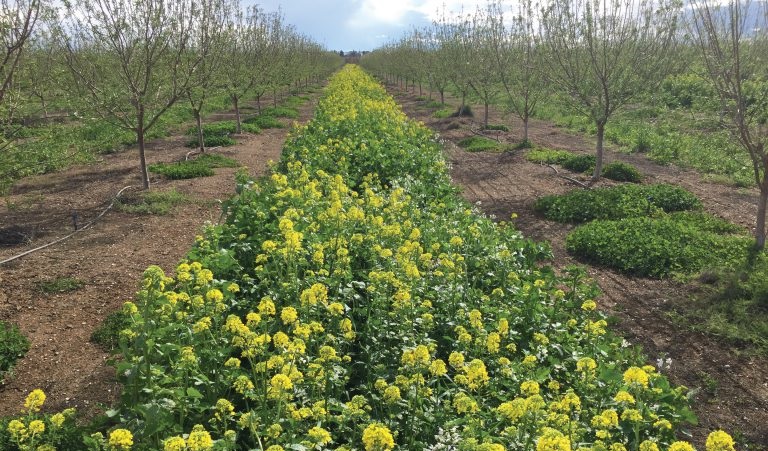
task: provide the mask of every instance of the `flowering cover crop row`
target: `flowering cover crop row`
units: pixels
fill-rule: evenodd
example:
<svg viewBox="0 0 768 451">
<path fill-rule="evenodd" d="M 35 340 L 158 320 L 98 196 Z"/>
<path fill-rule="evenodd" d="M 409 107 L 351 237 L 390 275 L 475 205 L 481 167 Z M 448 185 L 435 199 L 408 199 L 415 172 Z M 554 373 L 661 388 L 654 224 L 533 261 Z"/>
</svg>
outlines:
<svg viewBox="0 0 768 451">
<path fill-rule="evenodd" d="M 255 181 L 239 176 L 238 194 L 226 204 L 226 223 L 208 228 L 172 276 L 150 266 L 135 303 L 124 305 L 134 324 L 122 333 L 122 360 L 117 369 L 125 388 L 121 403 L 114 413 L 120 425 L 100 446 L 113 449 L 205 450 L 209 449 L 304 450 L 386 450 L 687 451 L 693 447 L 674 438 L 675 428 L 692 418 L 683 389 L 674 387 L 652 367 L 643 365 L 636 352 L 606 330 L 606 323 L 591 298 L 596 294 L 576 270 L 560 279 L 539 262 L 549 255 L 547 248 L 525 239 L 509 225 L 496 224 L 472 211 L 453 189 L 438 145 L 427 128 L 407 119 L 381 87 L 355 66 L 348 66 L 332 79 L 312 121 L 293 130 L 280 161 L 269 178 Z M 707 451 L 733 450 L 732 438 L 720 430 L 709 437 Z"/>
</svg>

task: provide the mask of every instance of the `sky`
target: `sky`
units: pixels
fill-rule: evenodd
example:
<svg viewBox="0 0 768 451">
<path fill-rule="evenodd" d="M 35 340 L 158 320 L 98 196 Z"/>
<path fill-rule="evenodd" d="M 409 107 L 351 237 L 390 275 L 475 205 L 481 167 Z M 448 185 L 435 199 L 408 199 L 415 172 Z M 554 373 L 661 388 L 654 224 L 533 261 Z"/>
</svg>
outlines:
<svg viewBox="0 0 768 451">
<path fill-rule="evenodd" d="M 309 36 L 329 50 L 372 50 L 398 38 L 410 30 L 428 25 L 444 6 L 447 12 L 473 11 L 477 5 L 485 5 L 487 0 L 299 0 L 249 0 L 248 4 L 257 4 L 266 11 L 271 12 L 281 10 L 287 23 L 294 25 L 298 31 Z"/>
</svg>

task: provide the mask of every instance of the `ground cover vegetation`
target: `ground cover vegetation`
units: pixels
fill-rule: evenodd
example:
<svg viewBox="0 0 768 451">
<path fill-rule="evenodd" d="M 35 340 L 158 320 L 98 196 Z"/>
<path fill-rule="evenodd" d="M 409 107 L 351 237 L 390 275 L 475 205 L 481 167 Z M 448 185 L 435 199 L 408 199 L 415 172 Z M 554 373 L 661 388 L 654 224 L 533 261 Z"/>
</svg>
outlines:
<svg viewBox="0 0 768 451">
<path fill-rule="evenodd" d="M 28 395 L 23 414 L 0 429 L 0 441 L 9 449 L 77 443 L 76 449 L 327 449 L 348 450 L 437 449 L 496 450 L 527 448 L 546 450 L 692 450 L 691 444 L 676 440 L 676 431 L 695 418 L 688 408 L 684 389 L 671 386 L 666 378 L 611 332 L 593 300 L 598 293 L 577 269 L 559 277 L 542 262 L 550 255 L 547 247 L 523 238 L 510 224 L 498 224 L 472 210 L 452 185 L 438 144 L 428 129 L 406 118 L 379 84 L 352 65 L 333 77 L 311 122 L 293 129 L 280 162 L 268 177 L 258 180 L 239 175 L 237 194 L 227 202 L 225 222 L 206 228 L 185 260 L 169 273 L 154 265 L 146 270 L 137 298 L 123 307 L 129 326 L 119 332 L 120 359 L 116 363 L 124 388 L 120 403 L 110 413 L 113 422 L 88 436 L 74 434 L 73 412 L 39 413 L 46 395 L 38 389 Z M 734 450 L 732 437 L 717 430 L 707 437 L 707 451 Z"/>
<path fill-rule="evenodd" d="M 172 163 L 157 163 L 149 166 L 149 171 L 160 174 L 172 180 L 185 179 L 208 176 L 213 175 L 213 168 L 232 167 L 236 167 L 240 166 L 236 160 L 217 154 L 202 154 L 194 158 Z"/>
<path fill-rule="evenodd" d="M 574 172 L 592 172 L 595 162 L 595 157 L 591 155 L 582 155 L 567 151 L 541 148 L 536 148 L 526 152 L 526 159 L 532 162 L 542 164 L 556 164 Z M 609 179 L 624 182 L 631 182 L 638 183 L 642 181 L 642 174 L 633 166 L 629 164 L 621 162 L 613 162 L 604 166 L 602 172 L 602 176 Z"/>
</svg>

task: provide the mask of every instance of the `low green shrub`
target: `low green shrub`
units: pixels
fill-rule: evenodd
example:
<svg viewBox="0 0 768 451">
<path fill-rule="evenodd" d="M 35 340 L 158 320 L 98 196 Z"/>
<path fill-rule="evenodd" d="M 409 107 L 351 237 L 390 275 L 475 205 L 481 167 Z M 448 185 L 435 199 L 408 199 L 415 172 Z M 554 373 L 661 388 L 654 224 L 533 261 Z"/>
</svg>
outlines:
<svg viewBox="0 0 768 451">
<path fill-rule="evenodd" d="M 285 128 L 285 124 L 284 124 L 279 120 L 276 117 L 262 114 L 253 116 L 243 121 L 242 123 L 256 126 L 261 129 L 280 128 Z"/>
<path fill-rule="evenodd" d="M 173 189 L 165 191 L 159 191 L 153 190 L 140 193 L 136 196 L 123 198 L 119 199 L 116 203 L 115 208 L 119 211 L 136 214 L 149 214 L 164 215 L 170 213 L 174 207 L 189 201 L 187 196 Z"/>
<path fill-rule="evenodd" d="M 542 214 L 548 219 L 559 222 L 570 223 L 580 223 L 600 219 L 619 219 L 631 217 L 648 216 L 658 210 L 670 212 L 701 209 L 701 203 L 693 194 L 677 186 L 662 184 L 656 185 L 622 185 L 613 187 L 588 190 L 577 190 L 561 195 L 550 195 L 538 199 L 534 205 L 534 210 Z"/>
<path fill-rule="evenodd" d="M 121 331 L 131 326 L 131 320 L 130 316 L 121 310 L 112 313 L 106 317 L 102 323 L 92 334 L 90 340 L 99 345 L 105 350 L 110 351 L 117 349 L 119 346 L 119 336 Z"/>
<path fill-rule="evenodd" d="M 596 161 L 596 157 L 593 155 L 574 155 L 561 163 L 562 167 L 571 171 L 574 172 L 580 173 L 592 171 L 595 165 Z"/>
<path fill-rule="evenodd" d="M 306 96 L 291 96 L 286 99 L 283 103 L 283 107 L 294 108 L 302 105 L 311 99 Z"/>
<path fill-rule="evenodd" d="M 211 154 L 207 153 L 199 155 L 196 159 L 173 163 L 158 163 L 150 165 L 148 169 L 151 172 L 160 174 L 170 179 L 185 179 L 209 176 L 214 175 L 213 168 L 228 167 L 239 167 L 240 165 L 236 160 L 217 154 Z"/>
<path fill-rule="evenodd" d="M 433 109 L 437 109 L 444 108 L 445 104 L 435 100 L 428 100 L 423 106 L 426 108 Z"/>
<path fill-rule="evenodd" d="M 443 119 L 447 118 L 452 117 L 453 111 L 452 109 L 448 108 L 437 109 L 433 114 L 433 118 L 434 117 L 438 119 Z"/>
<path fill-rule="evenodd" d="M 722 234 L 717 220 L 692 219 L 687 215 L 681 216 L 673 214 L 656 217 L 640 217 L 617 220 L 599 220 L 580 226 L 568 235 L 565 246 L 569 252 L 588 261 L 613 268 L 625 273 L 633 275 L 661 278 L 674 273 L 693 274 L 712 266 L 728 266 L 745 259 L 752 240 L 744 236 Z"/>
<path fill-rule="evenodd" d="M 235 132 L 236 126 L 234 122 L 230 121 L 223 121 L 219 122 L 215 122 L 206 124 L 203 124 L 203 132 L 204 136 L 211 136 L 218 135 L 216 136 L 227 135 Z M 198 131 L 196 126 L 188 128 L 186 134 L 190 136 L 196 136 Z"/>
<path fill-rule="evenodd" d="M 236 141 L 228 135 L 214 135 L 210 136 L 204 136 L 205 146 L 208 147 L 226 147 L 235 145 Z M 186 147 L 195 148 L 199 146 L 199 140 L 195 137 L 186 142 Z"/>
<path fill-rule="evenodd" d="M 203 133 L 206 147 L 216 147 L 221 146 L 223 147 L 235 145 L 236 141 L 229 135 L 236 133 L 236 123 L 233 121 L 221 121 L 203 125 Z M 197 135 L 197 127 L 192 127 L 187 130 L 187 134 L 192 137 L 186 144 L 187 147 L 198 147 L 199 143 Z M 260 133 L 261 129 L 257 124 L 241 123 L 241 132 L 256 134 Z"/>
<path fill-rule="evenodd" d="M 485 127 L 485 130 L 493 130 L 500 131 L 509 132 L 509 127 L 505 125 L 501 124 L 490 124 Z"/>
<path fill-rule="evenodd" d="M 199 164 L 204 164 L 212 168 L 223 168 L 225 167 L 232 168 L 241 167 L 240 163 L 236 160 L 222 155 L 217 153 L 205 153 L 197 156 L 193 161 Z"/>
<path fill-rule="evenodd" d="M 469 105 L 463 105 L 465 106 L 461 106 L 455 111 L 450 115 L 453 117 L 474 117 L 474 113 Z"/>
<path fill-rule="evenodd" d="M 159 174 L 173 180 L 187 179 L 201 177 L 210 176 L 214 174 L 214 173 L 211 167 L 205 164 L 198 163 L 192 160 L 175 163 L 159 163 L 150 165 L 147 169 L 151 172 Z"/>
<path fill-rule="evenodd" d="M 530 149 L 534 148 L 534 145 L 532 141 L 528 139 L 524 139 L 512 147 L 515 149 Z"/>
<path fill-rule="evenodd" d="M 560 165 L 565 161 L 574 156 L 573 153 L 567 151 L 543 148 L 538 148 L 529 150 L 526 155 L 527 160 L 534 163 L 545 164 L 556 164 Z"/>
<path fill-rule="evenodd" d="M 59 277 L 54 279 L 45 281 L 38 283 L 38 288 L 41 292 L 46 294 L 63 293 L 74 291 L 80 288 L 84 285 L 84 282 L 76 278 L 68 277 Z"/>
<path fill-rule="evenodd" d="M 0 382 L 4 379 L 6 373 L 15 365 L 16 361 L 24 356 L 29 349 L 30 344 L 28 339 L 21 332 L 17 326 L 0 320 Z"/>
<path fill-rule="evenodd" d="M 472 152 L 483 151 L 495 151 L 500 149 L 501 145 L 497 141 L 480 136 L 471 136 L 460 140 L 457 144 L 458 146 L 463 148 L 468 151 Z"/>
<path fill-rule="evenodd" d="M 614 162 L 607 165 L 603 168 L 602 175 L 607 178 L 616 181 L 638 183 L 642 181 L 642 174 L 633 166 L 629 164 L 621 162 Z"/>
</svg>

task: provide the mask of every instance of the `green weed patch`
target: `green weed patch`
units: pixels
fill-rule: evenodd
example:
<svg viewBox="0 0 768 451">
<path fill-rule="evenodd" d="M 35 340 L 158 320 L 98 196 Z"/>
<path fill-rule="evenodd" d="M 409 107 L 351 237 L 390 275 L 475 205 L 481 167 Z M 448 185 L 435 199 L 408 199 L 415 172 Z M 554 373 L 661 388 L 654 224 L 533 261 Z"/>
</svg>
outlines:
<svg viewBox="0 0 768 451">
<path fill-rule="evenodd" d="M 4 379 L 6 375 L 13 367 L 18 359 L 22 358 L 29 349 L 30 344 L 28 339 L 21 333 L 17 326 L 0 320 L 0 382 Z"/>
<path fill-rule="evenodd" d="M 458 141 L 458 146 L 470 152 L 487 151 L 499 151 L 503 146 L 498 142 L 494 140 L 480 136 L 471 136 Z"/>
<path fill-rule="evenodd" d="M 672 214 L 653 217 L 632 217 L 615 221 L 594 221 L 576 228 L 566 239 L 566 247 L 569 252 L 591 262 L 617 269 L 628 274 L 660 278 L 676 273 L 694 274 L 711 267 L 727 267 L 745 259 L 752 240 L 746 236 L 723 234 L 731 230 L 730 224 L 700 214 L 696 216 Z"/>
<path fill-rule="evenodd" d="M 550 195 L 538 199 L 534 205 L 534 210 L 542 214 L 548 219 L 559 222 L 572 223 L 581 223 L 599 219 L 618 219 L 643 216 L 650 216 L 658 211 L 671 212 L 701 209 L 701 203 L 693 194 L 677 186 L 662 184 L 655 185 L 622 185 L 614 187 L 585 190 L 575 190 L 563 195 Z"/>
<path fill-rule="evenodd" d="M 124 198 L 117 201 L 115 207 L 119 211 L 135 214 L 144 214 L 165 215 L 171 213 L 174 207 L 189 202 L 187 196 L 173 189 L 165 191 L 159 191 L 155 190 L 143 192 L 131 197 Z"/>
<path fill-rule="evenodd" d="M 603 177 L 617 181 L 625 182 L 640 183 L 642 180 L 642 174 L 633 166 L 629 164 L 621 162 L 613 162 L 603 167 L 602 173 Z"/>
</svg>

